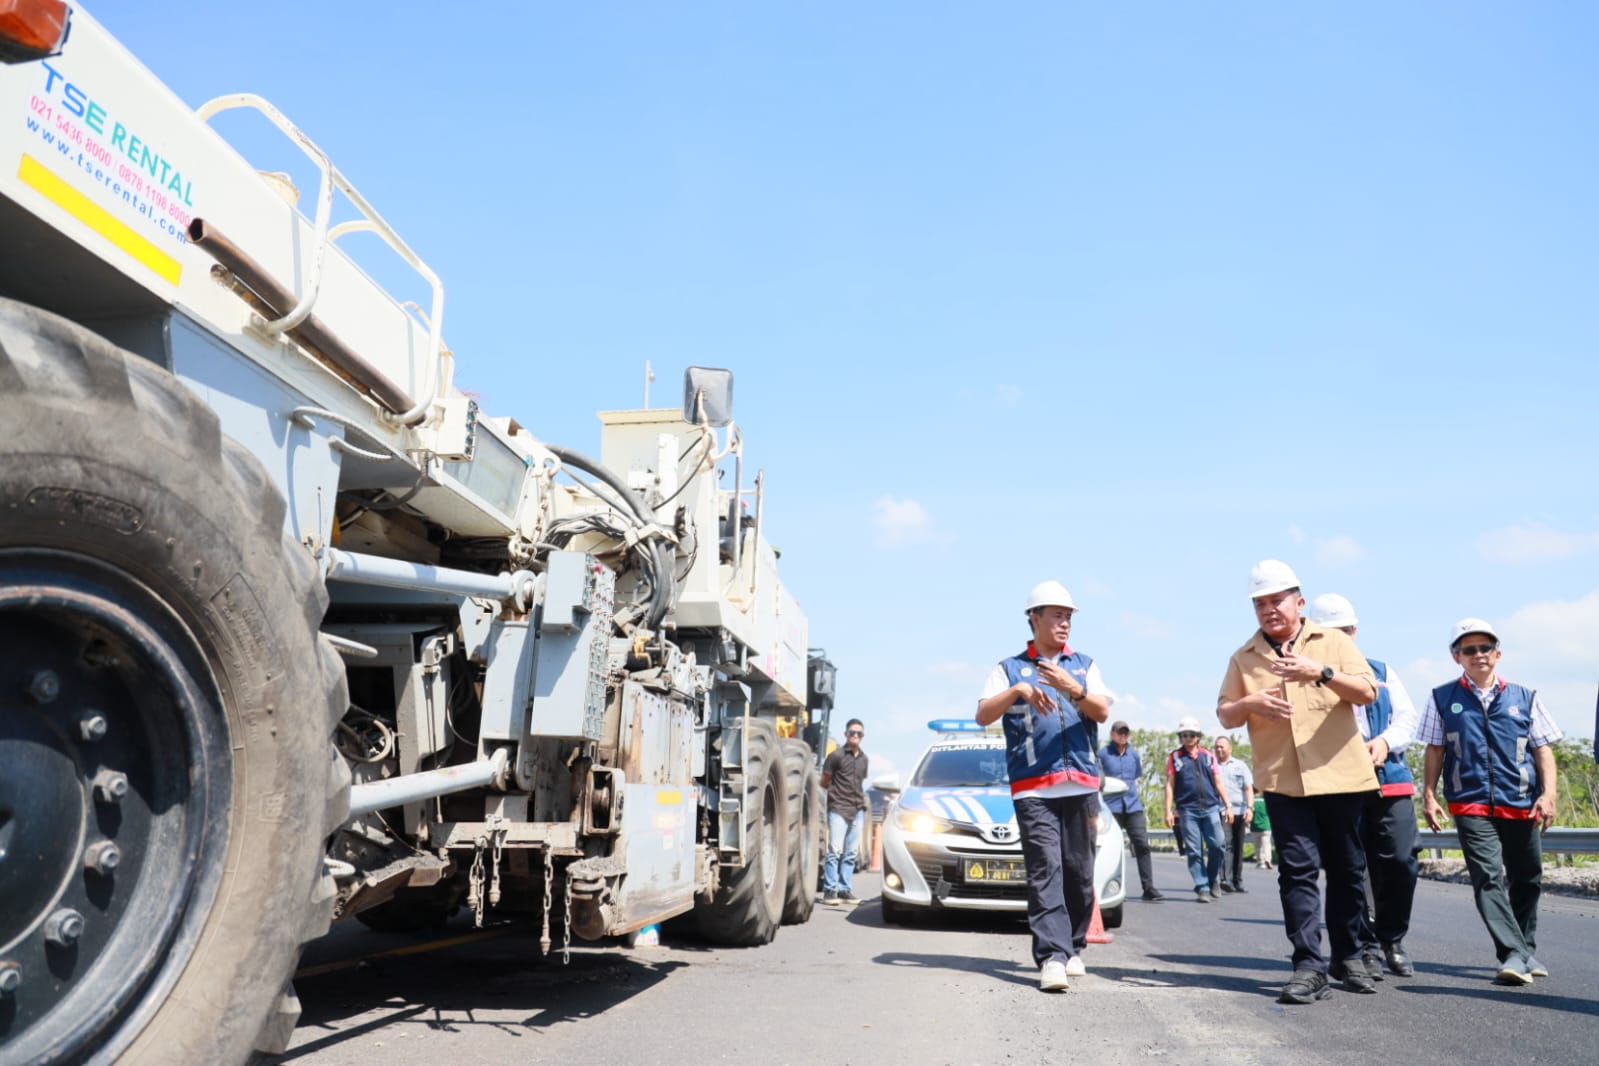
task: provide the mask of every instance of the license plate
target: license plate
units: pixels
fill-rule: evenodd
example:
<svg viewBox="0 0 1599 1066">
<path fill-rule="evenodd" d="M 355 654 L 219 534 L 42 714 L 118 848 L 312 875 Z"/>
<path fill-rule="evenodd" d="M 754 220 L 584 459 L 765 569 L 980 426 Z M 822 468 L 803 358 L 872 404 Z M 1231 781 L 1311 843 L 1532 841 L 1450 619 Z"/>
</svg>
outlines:
<svg viewBox="0 0 1599 1066">
<path fill-rule="evenodd" d="M 1021 882 L 1025 880 L 1025 870 L 1023 860 L 998 858 L 996 859 L 963 859 L 963 875 L 966 882 L 999 883 Z"/>
</svg>

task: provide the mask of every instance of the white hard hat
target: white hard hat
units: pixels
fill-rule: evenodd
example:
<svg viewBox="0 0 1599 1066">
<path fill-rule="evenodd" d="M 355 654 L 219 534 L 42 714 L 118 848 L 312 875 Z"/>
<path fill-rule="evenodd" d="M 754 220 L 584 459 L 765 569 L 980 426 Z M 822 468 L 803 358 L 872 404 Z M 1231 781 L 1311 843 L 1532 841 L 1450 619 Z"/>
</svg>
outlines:
<svg viewBox="0 0 1599 1066">
<path fill-rule="evenodd" d="M 1293 570 L 1285 563 L 1279 560 L 1267 559 L 1256 564 L 1251 569 L 1249 577 L 1249 597 L 1252 599 L 1298 587 L 1300 582 Z"/>
<path fill-rule="evenodd" d="M 1050 580 L 1035 585 L 1029 595 L 1025 611 L 1029 613 L 1038 608 L 1048 606 L 1059 606 L 1075 611 L 1076 607 L 1070 593 L 1061 582 Z"/>
<path fill-rule="evenodd" d="M 1177 726 L 1177 731 L 1179 734 L 1186 732 L 1203 733 L 1200 724 L 1196 718 L 1190 716 L 1180 720 Z"/>
<path fill-rule="evenodd" d="M 1498 642 L 1501 638 L 1489 622 L 1479 618 L 1466 618 L 1461 620 L 1454 625 L 1450 642 L 1450 649 L 1454 648 L 1462 638 L 1472 633 L 1480 633 L 1488 635 Z"/>
<path fill-rule="evenodd" d="M 1359 623 L 1353 606 L 1349 600 L 1343 596 L 1335 593 L 1325 593 L 1314 598 L 1309 605 L 1309 614 L 1312 620 L 1319 625 L 1330 628 L 1356 627 Z"/>
</svg>

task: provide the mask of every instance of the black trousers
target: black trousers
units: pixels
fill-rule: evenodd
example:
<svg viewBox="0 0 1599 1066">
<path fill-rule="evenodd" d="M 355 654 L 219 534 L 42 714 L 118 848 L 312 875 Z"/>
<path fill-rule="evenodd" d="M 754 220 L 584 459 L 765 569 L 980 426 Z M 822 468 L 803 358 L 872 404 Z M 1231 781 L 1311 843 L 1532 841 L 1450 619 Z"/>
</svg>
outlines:
<svg viewBox="0 0 1599 1066">
<path fill-rule="evenodd" d="M 1147 895 L 1154 890 L 1151 853 L 1147 832 L 1147 821 L 1145 812 L 1141 810 L 1134 812 L 1115 812 L 1114 817 L 1131 844 L 1137 867 L 1142 892 Z"/>
<path fill-rule="evenodd" d="M 1363 842 L 1371 891 L 1369 907 L 1363 909 L 1361 943 L 1366 950 L 1400 942 L 1408 932 L 1418 876 L 1418 865 L 1415 854 L 1417 828 L 1413 796 L 1382 796 L 1379 791 L 1365 801 L 1362 817 Z"/>
<path fill-rule="evenodd" d="M 1333 959 L 1344 960 L 1359 957 L 1366 871 L 1360 829 L 1361 814 L 1370 792 L 1344 793 L 1297 797 L 1266 791 L 1265 800 L 1279 857 L 1278 880 L 1286 933 L 1293 947 L 1293 967 L 1327 972 L 1328 961 L 1321 951 L 1322 902 L 1318 873 L 1326 872 L 1325 921 Z"/>
<path fill-rule="evenodd" d="M 1243 847 L 1248 835 L 1243 814 L 1234 811 L 1232 823 L 1223 825 L 1225 852 L 1225 859 L 1222 872 L 1222 880 L 1235 886 L 1241 885 L 1242 877 Z"/>
<path fill-rule="evenodd" d="M 1028 888 L 1028 917 L 1035 963 L 1041 965 L 1051 959 L 1065 960 L 1085 949 L 1094 903 L 1093 867 L 1096 838 L 1092 819 L 1099 800 L 1096 793 L 1062 797 L 1017 799 L 1015 805 Z"/>
</svg>

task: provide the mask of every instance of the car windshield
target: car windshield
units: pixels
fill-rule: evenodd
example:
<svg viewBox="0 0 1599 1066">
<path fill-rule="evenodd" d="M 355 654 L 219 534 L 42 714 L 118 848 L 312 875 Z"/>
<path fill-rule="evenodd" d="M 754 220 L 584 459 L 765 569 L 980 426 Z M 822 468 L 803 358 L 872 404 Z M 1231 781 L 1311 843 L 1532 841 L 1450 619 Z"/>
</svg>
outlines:
<svg viewBox="0 0 1599 1066">
<path fill-rule="evenodd" d="M 983 787 L 1006 784 L 1008 780 L 1004 752 L 995 748 L 929 750 L 917 770 L 911 783 L 917 787 Z"/>
</svg>

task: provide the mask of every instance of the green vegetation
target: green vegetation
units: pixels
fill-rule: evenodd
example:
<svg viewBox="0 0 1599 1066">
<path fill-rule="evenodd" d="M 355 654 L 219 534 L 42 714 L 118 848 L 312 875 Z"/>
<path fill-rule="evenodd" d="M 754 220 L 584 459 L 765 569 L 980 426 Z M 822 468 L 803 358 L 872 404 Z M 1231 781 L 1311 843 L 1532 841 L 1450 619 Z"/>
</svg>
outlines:
<svg viewBox="0 0 1599 1066">
<path fill-rule="evenodd" d="M 1593 741 L 1586 739 L 1564 739 L 1554 745 L 1559 780 L 1557 826 L 1580 827 L 1599 827 L 1599 766 L 1593 758 Z M 1143 755 L 1144 772 L 1138 784 L 1138 790 L 1148 813 L 1150 827 L 1170 828 L 1164 822 L 1164 776 L 1167 755 L 1181 745 L 1174 732 L 1140 729 L 1132 732 L 1129 744 Z M 1406 759 L 1418 784 L 1418 794 L 1423 775 L 1424 746 L 1412 745 L 1406 750 Z M 1234 757 L 1252 763 L 1252 750 L 1244 730 L 1235 732 Z M 1213 735 L 1207 738 L 1207 747 L 1213 740 Z M 1420 816 L 1419 794 L 1417 805 Z"/>
</svg>

